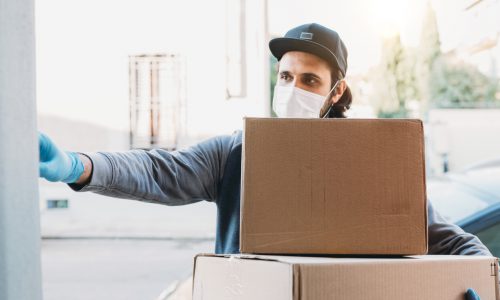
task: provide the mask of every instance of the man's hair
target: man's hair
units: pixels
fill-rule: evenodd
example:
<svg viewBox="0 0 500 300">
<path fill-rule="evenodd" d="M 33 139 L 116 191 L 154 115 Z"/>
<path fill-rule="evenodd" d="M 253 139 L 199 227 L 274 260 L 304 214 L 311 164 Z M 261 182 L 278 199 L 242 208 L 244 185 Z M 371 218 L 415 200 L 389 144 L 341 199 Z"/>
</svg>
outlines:
<svg viewBox="0 0 500 300">
<path fill-rule="evenodd" d="M 346 118 L 345 112 L 349 109 L 352 103 L 352 94 L 349 86 L 346 86 L 346 89 L 339 100 L 333 106 L 329 112 L 326 118 Z M 342 79 L 342 73 L 337 69 L 330 65 L 331 75 L 331 88 L 333 88 L 336 82 Z M 336 94 L 332 93 L 332 98 L 334 94 Z"/>
</svg>

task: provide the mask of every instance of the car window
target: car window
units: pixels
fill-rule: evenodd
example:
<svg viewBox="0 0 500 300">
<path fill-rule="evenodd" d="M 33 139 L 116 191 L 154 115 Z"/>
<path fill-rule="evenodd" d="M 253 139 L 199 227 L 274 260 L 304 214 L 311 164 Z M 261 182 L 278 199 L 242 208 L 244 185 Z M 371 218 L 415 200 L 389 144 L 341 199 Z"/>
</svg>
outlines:
<svg viewBox="0 0 500 300">
<path fill-rule="evenodd" d="M 497 223 L 481 231 L 476 234 L 481 241 L 485 244 L 492 253 L 494 256 L 499 257 L 500 255 L 500 223 Z"/>
<path fill-rule="evenodd" d="M 460 185 L 452 182 L 429 182 L 427 194 L 435 209 L 447 220 L 454 223 L 463 219 L 483 209 L 487 208 L 490 204 L 484 199 L 480 198 L 478 194 L 473 193 Z"/>
<path fill-rule="evenodd" d="M 480 168 L 482 169 L 472 170 L 451 176 L 455 180 L 465 183 L 479 190 L 492 196 L 493 196 L 497 203 L 500 199 L 500 168 Z"/>
</svg>

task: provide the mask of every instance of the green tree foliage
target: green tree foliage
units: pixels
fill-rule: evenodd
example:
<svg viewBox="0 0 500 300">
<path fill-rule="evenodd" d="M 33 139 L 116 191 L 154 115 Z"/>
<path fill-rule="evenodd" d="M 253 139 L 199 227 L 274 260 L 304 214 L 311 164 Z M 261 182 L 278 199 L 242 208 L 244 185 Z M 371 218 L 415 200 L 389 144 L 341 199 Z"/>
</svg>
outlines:
<svg viewBox="0 0 500 300">
<path fill-rule="evenodd" d="M 430 77 L 432 81 L 430 85 L 430 93 L 432 96 L 432 106 L 439 108 L 479 108 L 498 107 L 500 104 L 499 100 L 495 98 L 497 90 L 499 89 L 498 81 L 483 74 L 475 67 L 453 59 L 448 57 L 442 57 L 436 61 Z"/>
<path fill-rule="evenodd" d="M 420 42 L 418 48 L 416 57 L 417 61 L 414 71 L 417 82 L 418 97 L 420 101 L 421 114 L 428 109 L 433 97 L 431 92 L 433 80 L 431 78 L 436 61 L 442 57 L 441 49 L 441 45 L 438 28 L 436 15 L 429 2 L 428 2 L 425 16 L 424 17 L 422 31 L 421 29 Z"/>
<path fill-rule="evenodd" d="M 383 41 L 382 57 L 379 66 L 372 71 L 372 77 L 374 81 L 374 95 L 373 99 L 381 117 L 405 117 L 407 114 L 407 102 L 416 98 L 417 94 L 415 74 L 413 70 L 415 66 L 415 54 L 410 50 L 404 48 L 399 35 L 389 38 Z"/>
<path fill-rule="evenodd" d="M 379 65 L 368 74 L 368 81 L 372 83 L 371 100 L 378 112 L 379 117 L 408 117 L 409 109 L 409 103 L 418 103 L 420 116 L 424 117 L 429 108 L 435 107 L 444 108 L 500 107 L 500 100 L 496 98 L 500 87 L 497 77 L 489 77 L 480 72 L 477 67 L 466 63 L 456 58 L 454 52 L 443 54 L 440 49 L 440 41 L 436 16 L 429 4 L 423 24 L 419 46 L 415 48 L 404 47 L 399 36 L 392 37 L 384 40 L 382 46 L 382 55 Z"/>
</svg>

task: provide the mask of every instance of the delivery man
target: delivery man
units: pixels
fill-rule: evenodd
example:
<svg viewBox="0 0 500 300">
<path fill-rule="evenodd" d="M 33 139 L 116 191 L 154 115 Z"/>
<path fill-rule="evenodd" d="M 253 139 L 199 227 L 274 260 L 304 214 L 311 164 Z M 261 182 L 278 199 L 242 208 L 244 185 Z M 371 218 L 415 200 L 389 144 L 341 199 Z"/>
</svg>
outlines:
<svg viewBox="0 0 500 300">
<path fill-rule="evenodd" d="M 184 150 L 170 152 L 162 149 L 129 151 L 116 153 L 104 152 L 82 154 L 62 151 L 45 135 L 39 134 L 40 164 L 40 176 L 50 181 L 65 181 L 75 191 L 89 191 L 112 197 L 124 198 L 169 205 L 185 205 L 204 200 L 214 202 L 218 210 L 215 249 L 215 253 L 239 253 L 241 151 L 242 147 L 242 132 L 237 132 L 232 135 L 215 137 Z M 352 101 L 352 95 L 344 79 L 347 71 L 347 50 L 337 32 L 317 24 L 305 24 L 292 29 L 283 37 L 271 40 L 269 44 L 271 52 L 279 61 L 278 78 L 274 93 L 273 108 L 278 117 L 312 117 L 343 118 Z M 492 255 L 476 236 L 467 233 L 457 226 L 446 222 L 429 203 L 428 212 L 429 254 L 486 255 Z"/>
<path fill-rule="evenodd" d="M 112 197 L 124 198 L 169 205 L 184 205 L 204 200 L 213 202 L 218 206 L 215 253 L 239 253 L 241 151 L 242 147 L 242 132 L 237 132 L 229 136 L 218 136 L 184 150 L 170 152 L 162 149 L 156 149 L 148 151 L 134 150 L 118 153 L 100 152 L 87 154 L 61 151 L 47 136 L 39 133 L 40 162 L 39 166 L 40 176 L 50 181 L 65 181 L 75 191 L 90 191 Z M 337 32 L 315 23 L 298 26 L 288 31 L 284 37 L 271 40 L 269 44 L 271 52 L 279 61 L 278 77 L 273 100 L 273 109 L 278 117 L 311 117 L 344 118 L 352 102 L 352 95 L 344 79 L 347 71 L 347 50 Z M 429 201 L 428 212 L 429 254 L 476 255 L 492 255 L 477 237 L 448 222 L 437 213 Z M 479 299 L 474 291 L 469 289 L 465 295 L 468 300 Z"/>
</svg>

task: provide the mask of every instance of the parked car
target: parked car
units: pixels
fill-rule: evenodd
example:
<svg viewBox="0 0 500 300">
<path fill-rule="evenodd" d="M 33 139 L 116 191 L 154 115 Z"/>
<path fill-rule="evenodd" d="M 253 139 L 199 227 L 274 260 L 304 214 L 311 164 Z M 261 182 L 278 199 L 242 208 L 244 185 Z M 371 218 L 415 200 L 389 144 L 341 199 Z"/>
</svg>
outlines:
<svg viewBox="0 0 500 300">
<path fill-rule="evenodd" d="M 427 183 L 427 195 L 429 199 L 435 207 L 445 218 L 461 227 L 466 231 L 478 236 L 481 240 L 490 250 L 496 257 L 500 256 L 500 159 L 482 162 L 457 172 L 449 173 L 441 178 L 433 179 L 429 179 Z"/>
</svg>

